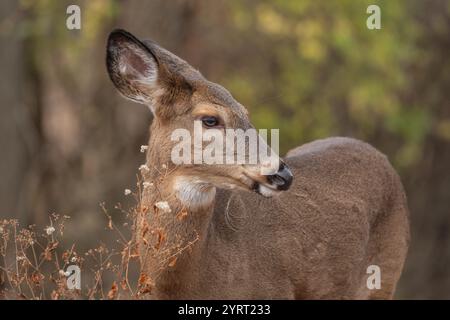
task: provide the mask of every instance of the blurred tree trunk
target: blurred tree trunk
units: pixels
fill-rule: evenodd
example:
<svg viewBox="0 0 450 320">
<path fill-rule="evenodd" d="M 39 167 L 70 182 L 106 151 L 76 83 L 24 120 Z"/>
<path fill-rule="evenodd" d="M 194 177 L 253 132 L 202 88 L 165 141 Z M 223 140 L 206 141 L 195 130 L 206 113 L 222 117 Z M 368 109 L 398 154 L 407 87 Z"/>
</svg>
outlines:
<svg viewBox="0 0 450 320">
<path fill-rule="evenodd" d="M 433 130 L 428 134 L 423 152 L 423 160 L 411 169 L 403 177 L 411 211 L 412 243 L 401 289 L 405 296 L 426 299 L 450 299 L 450 280 L 448 267 L 450 262 L 450 225 L 449 221 L 450 215 L 449 201 L 450 197 L 450 176 L 447 171 L 450 163 L 450 153 L 449 140 L 439 135 L 437 129 L 441 121 L 450 121 L 450 102 L 448 96 L 448 89 L 450 85 L 450 61 L 448 57 L 450 50 L 450 38 L 448 33 L 450 29 L 450 13 L 448 9 L 448 1 L 442 0 L 434 0 L 420 1 L 411 2 L 416 24 L 422 31 L 416 45 L 427 59 L 418 59 L 412 67 L 413 80 L 408 99 L 405 103 L 410 105 L 416 103 L 432 111 L 433 117 Z"/>
<path fill-rule="evenodd" d="M 0 218 L 5 217 L 13 217 L 22 218 L 23 210 L 18 216 L 20 205 L 19 200 L 23 191 L 23 183 L 26 175 L 25 168 L 27 161 L 27 152 L 26 145 L 32 138 L 27 130 L 23 130 L 28 120 L 30 115 L 24 102 L 25 93 L 23 89 L 23 43 L 19 38 L 13 27 L 17 16 L 18 2 L 14 0 L 0 1 L 0 40 L 2 44 L 2 50 L 0 50 L 0 68 L 2 75 L 0 79 L 0 126 L 2 130 L 0 137 L 0 143 L 2 158 L 0 162 Z"/>
</svg>

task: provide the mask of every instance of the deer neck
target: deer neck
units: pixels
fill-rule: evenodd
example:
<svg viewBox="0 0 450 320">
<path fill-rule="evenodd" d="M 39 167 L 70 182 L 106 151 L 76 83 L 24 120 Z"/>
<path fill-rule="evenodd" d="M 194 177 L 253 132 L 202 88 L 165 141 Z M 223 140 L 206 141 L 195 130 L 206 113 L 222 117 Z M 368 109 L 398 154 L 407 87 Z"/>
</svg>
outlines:
<svg viewBox="0 0 450 320">
<path fill-rule="evenodd" d="M 207 237 L 215 203 L 216 188 L 193 178 L 179 175 L 175 169 L 163 167 L 152 167 L 148 163 L 149 171 L 144 177 L 147 187 L 144 188 L 142 201 L 147 210 L 139 225 L 140 246 L 143 272 L 153 279 L 157 288 L 173 288 L 173 283 L 183 283 L 183 278 L 192 277 L 192 272 L 201 261 L 202 251 Z"/>
</svg>

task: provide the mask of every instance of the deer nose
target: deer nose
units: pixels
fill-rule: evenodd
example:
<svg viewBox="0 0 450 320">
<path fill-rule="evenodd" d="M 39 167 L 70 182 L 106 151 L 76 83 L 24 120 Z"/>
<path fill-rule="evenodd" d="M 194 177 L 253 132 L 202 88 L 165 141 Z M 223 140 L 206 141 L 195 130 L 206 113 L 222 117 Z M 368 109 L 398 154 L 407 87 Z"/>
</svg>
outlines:
<svg viewBox="0 0 450 320">
<path fill-rule="evenodd" d="M 281 163 L 278 172 L 272 175 L 267 176 L 267 178 L 268 182 L 277 187 L 278 190 L 288 190 L 292 183 L 293 179 L 293 175 L 289 168 L 285 163 Z"/>
</svg>

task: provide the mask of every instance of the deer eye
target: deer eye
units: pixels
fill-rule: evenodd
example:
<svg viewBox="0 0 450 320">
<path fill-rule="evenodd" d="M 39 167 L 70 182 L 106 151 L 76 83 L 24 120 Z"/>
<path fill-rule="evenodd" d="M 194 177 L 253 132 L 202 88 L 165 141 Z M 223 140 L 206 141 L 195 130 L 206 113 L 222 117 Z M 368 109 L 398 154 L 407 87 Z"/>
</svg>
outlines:
<svg viewBox="0 0 450 320">
<path fill-rule="evenodd" d="M 205 116 L 201 118 L 201 120 L 204 126 L 209 127 L 214 127 L 219 125 L 219 119 L 213 116 Z"/>
</svg>

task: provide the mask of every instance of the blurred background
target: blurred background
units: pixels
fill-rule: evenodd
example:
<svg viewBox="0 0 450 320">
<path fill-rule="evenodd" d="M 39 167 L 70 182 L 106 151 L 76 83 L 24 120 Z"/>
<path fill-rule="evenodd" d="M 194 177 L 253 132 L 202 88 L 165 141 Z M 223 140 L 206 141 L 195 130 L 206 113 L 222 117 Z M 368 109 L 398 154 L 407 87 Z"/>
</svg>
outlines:
<svg viewBox="0 0 450 320">
<path fill-rule="evenodd" d="M 118 202 L 127 203 L 123 190 L 135 186 L 137 169 L 145 158 L 138 148 L 148 142 L 148 128 L 152 118 L 148 108 L 127 101 L 119 96 L 109 79 L 105 67 L 105 44 L 108 33 L 115 27 L 125 28 L 141 38 L 151 38 L 189 62 L 211 80 L 228 88 L 237 99 L 249 109 L 253 123 L 259 128 L 280 128 L 280 142 L 283 155 L 291 147 L 316 139 L 338 135 L 355 137 L 369 142 L 387 155 L 400 174 L 408 195 L 412 227 L 412 242 L 406 267 L 397 292 L 397 298 L 450 298 L 450 1 L 444 0 L 338 0 L 328 1 L 306 0 L 194 0 L 110 1 L 2 0 L 0 4 L 0 151 L 0 218 L 18 218 L 22 225 L 35 224 L 46 226 L 51 212 L 70 215 L 72 219 L 67 229 L 68 235 L 82 247 L 100 241 L 106 225 L 98 204 L 103 201 L 110 207 Z M 375 3 L 381 7 L 382 30 L 367 30 L 367 6 Z M 68 30 L 66 9 L 72 3 L 81 7 L 81 30 Z"/>
</svg>

